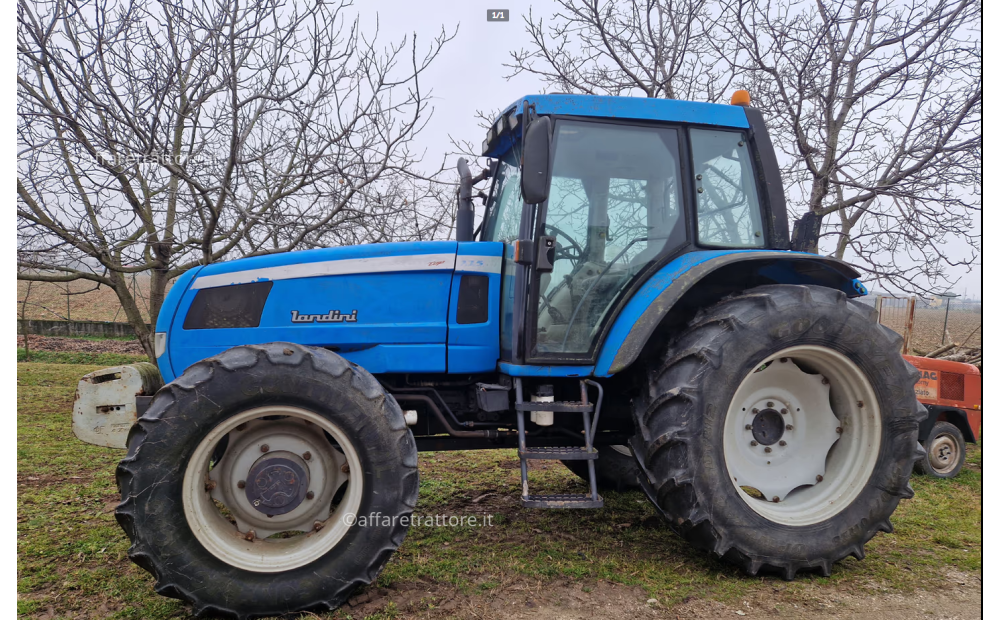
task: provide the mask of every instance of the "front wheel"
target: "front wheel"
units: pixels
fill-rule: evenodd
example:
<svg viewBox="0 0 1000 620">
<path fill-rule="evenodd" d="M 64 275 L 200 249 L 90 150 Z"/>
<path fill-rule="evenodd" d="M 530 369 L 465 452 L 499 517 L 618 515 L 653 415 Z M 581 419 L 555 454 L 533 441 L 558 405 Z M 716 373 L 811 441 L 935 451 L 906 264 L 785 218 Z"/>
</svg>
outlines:
<svg viewBox="0 0 1000 620">
<path fill-rule="evenodd" d="M 197 614 L 214 613 L 240 618 L 281 615 L 302 610 L 333 610 L 358 586 L 370 583 L 403 539 L 418 494 L 416 446 L 398 405 L 368 373 L 331 352 L 287 343 L 237 347 L 194 365 L 160 391 L 129 434 L 127 455 L 116 470 L 122 499 L 115 516 L 131 540 L 130 558 L 157 577 L 156 592 L 192 603 Z"/>
<path fill-rule="evenodd" d="M 891 531 L 889 518 L 901 498 L 913 496 L 908 481 L 913 462 L 923 453 L 917 442 L 918 423 L 927 414 L 912 390 L 918 375 L 899 355 L 899 336 L 874 322 L 871 309 L 832 289 L 809 286 L 772 285 L 755 288 L 702 311 L 662 354 L 648 361 L 647 390 L 637 401 L 636 422 L 640 433 L 632 442 L 649 480 L 652 494 L 674 530 L 691 542 L 756 574 L 760 571 L 777 572 L 790 579 L 803 568 L 829 575 L 833 563 L 847 556 L 863 557 L 865 543 L 879 531 Z"/>
<path fill-rule="evenodd" d="M 966 451 L 965 439 L 958 428 L 947 422 L 940 421 L 935 423 L 928 437 L 924 443 L 926 455 L 916 462 L 916 472 L 938 478 L 954 478 L 959 474 L 965 461 Z"/>
</svg>

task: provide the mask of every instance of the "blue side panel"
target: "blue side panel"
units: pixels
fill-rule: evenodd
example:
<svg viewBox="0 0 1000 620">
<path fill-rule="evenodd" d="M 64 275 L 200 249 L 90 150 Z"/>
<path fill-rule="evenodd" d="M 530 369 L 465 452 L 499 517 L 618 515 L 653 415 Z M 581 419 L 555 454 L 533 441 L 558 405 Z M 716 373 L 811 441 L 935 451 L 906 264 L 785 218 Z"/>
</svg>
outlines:
<svg viewBox="0 0 1000 620">
<path fill-rule="evenodd" d="M 495 371 L 499 356 L 500 290 L 503 244 L 499 242 L 463 242 L 458 244 L 455 271 L 453 278 L 448 315 L 448 373 L 474 373 Z M 460 324 L 456 321 L 460 286 L 463 275 L 484 275 L 489 278 L 488 295 L 488 319 L 486 323 Z"/>
<path fill-rule="evenodd" d="M 187 366 L 237 345 L 282 341 L 331 348 L 373 373 L 401 372 L 446 373 L 448 311 L 457 242 L 392 243 L 313 250 L 240 260 L 206 266 L 182 296 L 167 339 L 173 375 L 180 374 Z M 257 328 L 183 329 L 183 320 L 199 288 L 272 279 L 273 284 Z M 292 315 L 326 315 L 334 310 L 348 316 L 356 311 L 356 322 L 293 322 Z"/>
<path fill-rule="evenodd" d="M 502 362 L 498 365 L 500 371 L 510 376 L 521 377 L 586 377 L 591 375 L 594 370 L 594 366 L 549 366 L 519 365 Z"/>
<path fill-rule="evenodd" d="M 162 304 L 155 328 L 155 332 L 168 333 L 177 313 L 179 304 L 188 288 L 203 266 L 198 266 L 189 270 L 177 278 L 172 285 Z M 169 340 L 168 345 L 163 354 L 156 361 L 164 381 L 170 382 L 180 373 L 174 371 L 170 356 Z"/>
</svg>

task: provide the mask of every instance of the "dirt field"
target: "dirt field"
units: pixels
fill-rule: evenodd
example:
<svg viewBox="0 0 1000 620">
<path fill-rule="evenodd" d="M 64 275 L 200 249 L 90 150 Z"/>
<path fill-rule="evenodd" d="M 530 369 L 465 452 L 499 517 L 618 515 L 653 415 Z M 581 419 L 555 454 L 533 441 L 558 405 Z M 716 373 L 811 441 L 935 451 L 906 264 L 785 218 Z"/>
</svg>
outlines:
<svg viewBox="0 0 1000 620">
<path fill-rule="evenodd" d="M 95 290 L 95 283 L 79 281 L 70 283 L 56 283 L 36 282 L 32 284 L 25 309 L 25 318 L 32 319 L 126 322 L 126 318 L 114 290 L 104 287 Z M 136 277 L 135 284 L 136 296 L 140 310 L 147 321 L 149 320 L 146 302 L 149 291 L 149 280 L 145 277 Z M 28 290 L 28 282 L 18 281 L 17 316 L 21 319 L 22 303 Z M 67 309 L 67 286 L 69 291 L 69 306 Z"/>
<path fill-rule="evenodd" d="M 941 346 L 944 325 L 945 309 L 925 309 L 917 308 L 914 314 L 914 327 L 910 350 L 915 354 L 925 354 Z M 948 314 L 948 336 L 946 343 L 954 342 L 967 347 L 982 348 L 982 314 L 966 310 L 951 310 Z M 898 333 L 903 333 L 905 325 L 902 313 L 884 311 L 882 323 Z"/>
<path fill-rule="evenodd" d="M 108 353 L 138 355 L 143 355 L 144 351 L 137 340 L 126 340 L 110 339 L 94 340 L 78 338 L 57 337 L 29 335 L 29 345 L 32 351 L 70 352 L 93 353 Z M 17 336 L 17 348 L 23 348 L 25 344 L 25 336 Z"/>
</svg>

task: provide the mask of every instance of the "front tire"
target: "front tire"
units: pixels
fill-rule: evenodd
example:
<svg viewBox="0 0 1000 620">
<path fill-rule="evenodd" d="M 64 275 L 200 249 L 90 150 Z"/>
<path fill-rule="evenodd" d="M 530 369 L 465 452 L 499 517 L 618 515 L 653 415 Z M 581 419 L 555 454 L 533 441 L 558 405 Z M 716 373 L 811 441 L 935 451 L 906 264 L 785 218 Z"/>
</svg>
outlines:
<svg viewBox="0 0 1000 620">
<path fill-rule="evenodd" d="M 703 310 L 648 366 L 646 391 L 635 400 L 638 434 L 631 442 L 648 477 L 655 500 L 674 530 L 692 543 L 742 567 L 747 573 L 776 572 L 791 580 L 799 570 L 812 569 L 829 576 L 833 563 L 849 555 L 862 559 L 865 543 L 879 531 L 892 532 L 889 518 L 901 498 L 913 496 L 908 481 L 914 461 L 923 454 L 917 442 L 918 424 L 927 411 L 917 402 L 913 387 L 919 375 L 899 354 L 900 337 L 874 321 L 873 311 L 836 290 L 812 286 L 775 285 L 758 287 Z"/>
<path fill-rule="evenodd" d="M 356 587 L 372 582 L 405 535 L 418 492 L 417 450 L 399 407 L 371 375 L 332 352 L 288 343 L 238 347 L 197 363 L 157 393 L 150 406 L 129 433 L 128 452 L 116 472 L 122 499 L 115 515 L 131 541 L 130 558 L 156 577 L 156 592 L 192 603 L 196 614 L 216 613 L 238 618 L 281 615 L 302 610 L 328 611 L 339 607 Z M 377 514 L 379 519 L 361 524 L 360 517 Z"/>
<path fill-rule="evenodd" d="M 915 464 L 916 472 L 938 478 L 954 478 L 961 472 L 966 456 L 966 448 L 964 436 L 957 427 L 947 422 L 940 421 L 935 423 L 929 435 L 924 444 L 926 454 Z"/>
</svg>

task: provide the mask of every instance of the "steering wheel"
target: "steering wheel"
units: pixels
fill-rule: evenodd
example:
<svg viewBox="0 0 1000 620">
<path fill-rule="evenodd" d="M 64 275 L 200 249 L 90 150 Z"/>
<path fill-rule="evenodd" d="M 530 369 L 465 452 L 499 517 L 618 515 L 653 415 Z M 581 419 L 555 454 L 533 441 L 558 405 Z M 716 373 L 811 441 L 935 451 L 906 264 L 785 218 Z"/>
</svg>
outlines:
<svg viewBox="0 0 1000 620">
<path fill-rule="evenodd" d="M 584 253 L 583 249 L 575 240 L 562 230 L 549 224 L 544 224 L 544 230 L 553 232 L 556 237 L 560 236 L 567 239 L 575 252 L 571 252 L 569 247 L 564 246 L 560 246 L 556 248 L 554 259 L 558 260 L 562 258 L 569 260 L 575 266 L 580 260 Z"/>
</svg>

